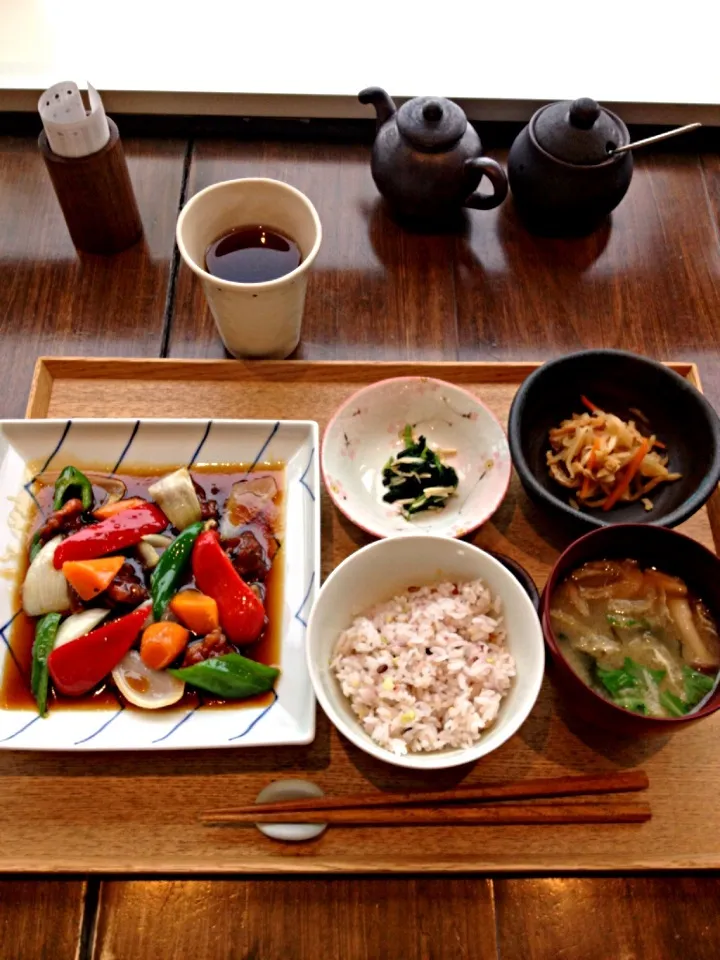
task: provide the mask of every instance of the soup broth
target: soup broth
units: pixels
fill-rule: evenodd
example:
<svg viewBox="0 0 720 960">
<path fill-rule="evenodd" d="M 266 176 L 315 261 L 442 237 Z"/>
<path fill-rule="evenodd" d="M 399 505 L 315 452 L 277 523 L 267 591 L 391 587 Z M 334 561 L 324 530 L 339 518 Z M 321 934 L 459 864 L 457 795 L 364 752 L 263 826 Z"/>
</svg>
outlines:
<svg viewBox="0 0 720 960">
<path fill-rule="evenodd" d="M 677 717 L 692 713 L 714 688 L 720 665 L 720 645 L 716 624 L 706 605 L 691 592 L 684 581 L 654 568 L 641 569 L 636 560 L 613 560 L 590 561 L 572 572 L 555 591 L 550 608 L 552 626 L 560 648 L 569 664 L 587 685 L 606 699 L 633 712 L 656 717 Z"/>
</svg>

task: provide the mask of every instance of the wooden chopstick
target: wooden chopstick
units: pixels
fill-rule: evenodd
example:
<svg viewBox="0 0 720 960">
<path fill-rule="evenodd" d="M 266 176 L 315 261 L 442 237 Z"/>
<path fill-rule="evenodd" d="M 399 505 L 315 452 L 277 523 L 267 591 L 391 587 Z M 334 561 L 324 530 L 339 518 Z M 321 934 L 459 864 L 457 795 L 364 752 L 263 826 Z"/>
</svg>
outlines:
<svg viewBox="0 0 720 960">
<path fill-rule="evenodd" d="M 206 814 L 199 818 L 205 822 L 232 824 L 281 823 L 325 823 L 352 826 L 495 825 L 522 824 L 557 824 L 640 823 L 651 819 L 649 804 L 622 801 L 603 803 L 578 803 L 558 804 L 508 803 L 470 807 L 443 806 L 439 807 L 379 808 L 323 810 L 304 810 L 300 819 L 299 812 L 260 812 L 257 807 L 254 812 L 225 814 L 218 820 L 215 815 Z"/>
<path fill-rule="evenodd" d="M 578 796 L 641 791 L 647 788 L 649 782 L 644 770 L 602 774 L 530 779 L 526 781 L 460 788 L 446 791 L 358 794 L 280 801 L 268 804 L 247 804 L 229 809 L 212 810 L 201 815 L 200 820 L 204 822 L 232 822 L 235 815 L 248 814 L 292 812 L 378 807 L 404 807 L 416 805 L 434 806 L 444 804 L 532 799 L 546 797 Z"/>
</svg>

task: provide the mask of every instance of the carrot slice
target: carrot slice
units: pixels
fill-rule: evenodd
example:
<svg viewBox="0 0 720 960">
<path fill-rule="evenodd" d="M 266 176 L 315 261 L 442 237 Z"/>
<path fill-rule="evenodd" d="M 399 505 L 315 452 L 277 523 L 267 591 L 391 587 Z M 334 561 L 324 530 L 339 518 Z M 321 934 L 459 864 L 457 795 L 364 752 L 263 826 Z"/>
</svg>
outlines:
<svg viewBox="0 0 720 960">
<path fill-rule="evenodd" d="M 214 599 L 196 590 L 185 590 L 175 595 L 170 604 L 170 608 L 180 621 L 194 633 L 200 635 L 206 635 L 219 627 L 218 605 Z"/>
<path fill-rule="evenodd" d="M 603 413 L 602 409 L 595 404 L 583 395 L 580 396 L 581 401 L 591 412 L 596 413 Z"/>
<path fill-rule="evenodd" d="M 189 631 L 179 624 L 169 621 L 162 621 L 149 625 L 142 634 L 140 649 L 140 655 L 144 664 L 151 669 L 160 670 L 165 668 L 176 659 L 186 646 L 190 636 Z"/>
<path fill-rule="evenodd" d="M 93 511 L 94 516 L 101 519 L 106 519 L 131 508 L 145 505 L 147 501 L 139 497 L 133 497 L 105 504 Z"/>
<path fill-rule="evenodd" d="M 62 573 L 78 595 L 85 601 L 91 600 L 106 589 L 118 573 L 124 562 L 124 556 L 115 556 L 88 560 L 72 561 L 66 561 L 62 566 Z"/>
<path fill-rule="evenodd" d="M 628 465 L 621 480 L 616 485 L 614 489 L 604 502 L 602 508 L 605 512 L 612 507 L 629 487 L 632 480 L 639 468 L 649 448 L 649 443 L 648 439 L 644 439 L 635 455 Z"/>
</svg>

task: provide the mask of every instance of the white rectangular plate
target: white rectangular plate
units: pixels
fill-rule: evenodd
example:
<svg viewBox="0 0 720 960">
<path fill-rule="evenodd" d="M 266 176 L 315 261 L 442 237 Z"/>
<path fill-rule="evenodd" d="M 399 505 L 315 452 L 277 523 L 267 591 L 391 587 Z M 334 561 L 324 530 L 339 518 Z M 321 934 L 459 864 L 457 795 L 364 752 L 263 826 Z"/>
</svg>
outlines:
<svg viewBox="0 0 720 960">
<path fill-rule="evenodd" d="M 282 461 L 286 464 L 282 547 L 275 561 L 284 563 L 280 675 L 274 702 L 262 708 L 200 707 L 153 712 L 130 709 L 57 709 L 44 719 L 27 710 L 0 710 L 0 748 L 28 750 L 140 750 L 296 744 L 311 743 L 315 730 L 315 701 L 305 662 L 305 633 L 307 616 L 315 598 L 320 572 L 320 510 L 317 423 L 309 421 L 75 419 L 71 420 L 0 421 L 0 561 L 6 570 L 16 570 L 20 550 L 25 546 L 26 522 L 31 507 L 30 482 L 36 473 L 73 464 L 90 469 L 112 472 L 135 465 L 160 469 L 207 464 L 253 464 Z M 6 669 L 17 669 L 11 658 L 12 620 L 18 611 L 13 579 L 0 576 L 0 679 Z"/>
</svg>

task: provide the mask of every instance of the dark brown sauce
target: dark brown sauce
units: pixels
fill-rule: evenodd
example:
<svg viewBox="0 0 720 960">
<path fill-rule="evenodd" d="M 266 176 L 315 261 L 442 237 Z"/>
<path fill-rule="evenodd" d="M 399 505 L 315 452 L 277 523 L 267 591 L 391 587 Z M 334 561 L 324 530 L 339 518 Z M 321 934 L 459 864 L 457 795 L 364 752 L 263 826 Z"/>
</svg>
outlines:
<svg viewBox="0 0 720 960">
<path fill-rule="evenodd" d="M 258 225 L 237 228 L 219 238 L 209 245 L 206 252 L 206 265 L 208 272 L 223 280 L 240 283 L 261 283 L 279 279 L 297 268 L 302 258 L 298 245 L 290 238 L 277 231 Z"/>
<path fill-rule="evenodd" d="M 9 640 L 22 674 L 8 655 L 0 687 L 0 709 L 37 709 L 29 688 L 28 679 L 30 675 L 36 621 L 21 611 L 13 623 Z M 265 581 L 266 589 L 265 605 L 269 624 L 257 642 L 240 649 L 244 656 L 268 665 L 281 666 L 283 595 L 282 546 Z M 207 497 L 216 500 L 221 516 L 233 484 L 248 475 L 246 464 L 222 466 L 213 465 L 194 467 L 191 473 L 204 489 Z M 48 710 L 69 709 L 107 709 L 120 703 L 129 709 L 142 710 L 125 700 L 110 681 L 82 698 L 70 698 L 57 695 L 51 687 L 48 698 Z M 219 700 L 186 686 L 183 698 L 171 706 L 154 712 L 160 713 L 164 710 L 187 709 L 200 705 L 217 707 L 242 708 L 264 706 L 273 702 L 273 691 L 242 700 Z M 173 466 L 153 473 L 150 469 L 128 470 L 115 475 L 127 485 L 127 497 L 137 496 L 147 497 L 147 488 L 160 477 L 171 473 Z M 253 470 L 252 476 L 273 475 L 278 487 L 278 493 L 274 501 L 279 508 L 273 532 L 283 542 L 284 464 L 269 464 Z M 36 485 L 35 496 L 41 508 L 49 512 L 52 504 L 53 486 Z M 21 607 L 21 587 L 27 571 L 27 559 L 18 571 L 13 610 Z M 247 528 L 264 544 L 268 533 L 265 526 L 249 524 Z M 32 516 L 28 540 L 41 524 L 41 515 Z M 106 494 L 102 488 L 94 487 L 95 502 L 99 503 Z M 189 573 L 184 585 L 192 585 L 192 577 Z M 143 568 L 136 563 L 139 572 Z M 149 575 L 145 582 L 149 587 Z"/>
</svg>

